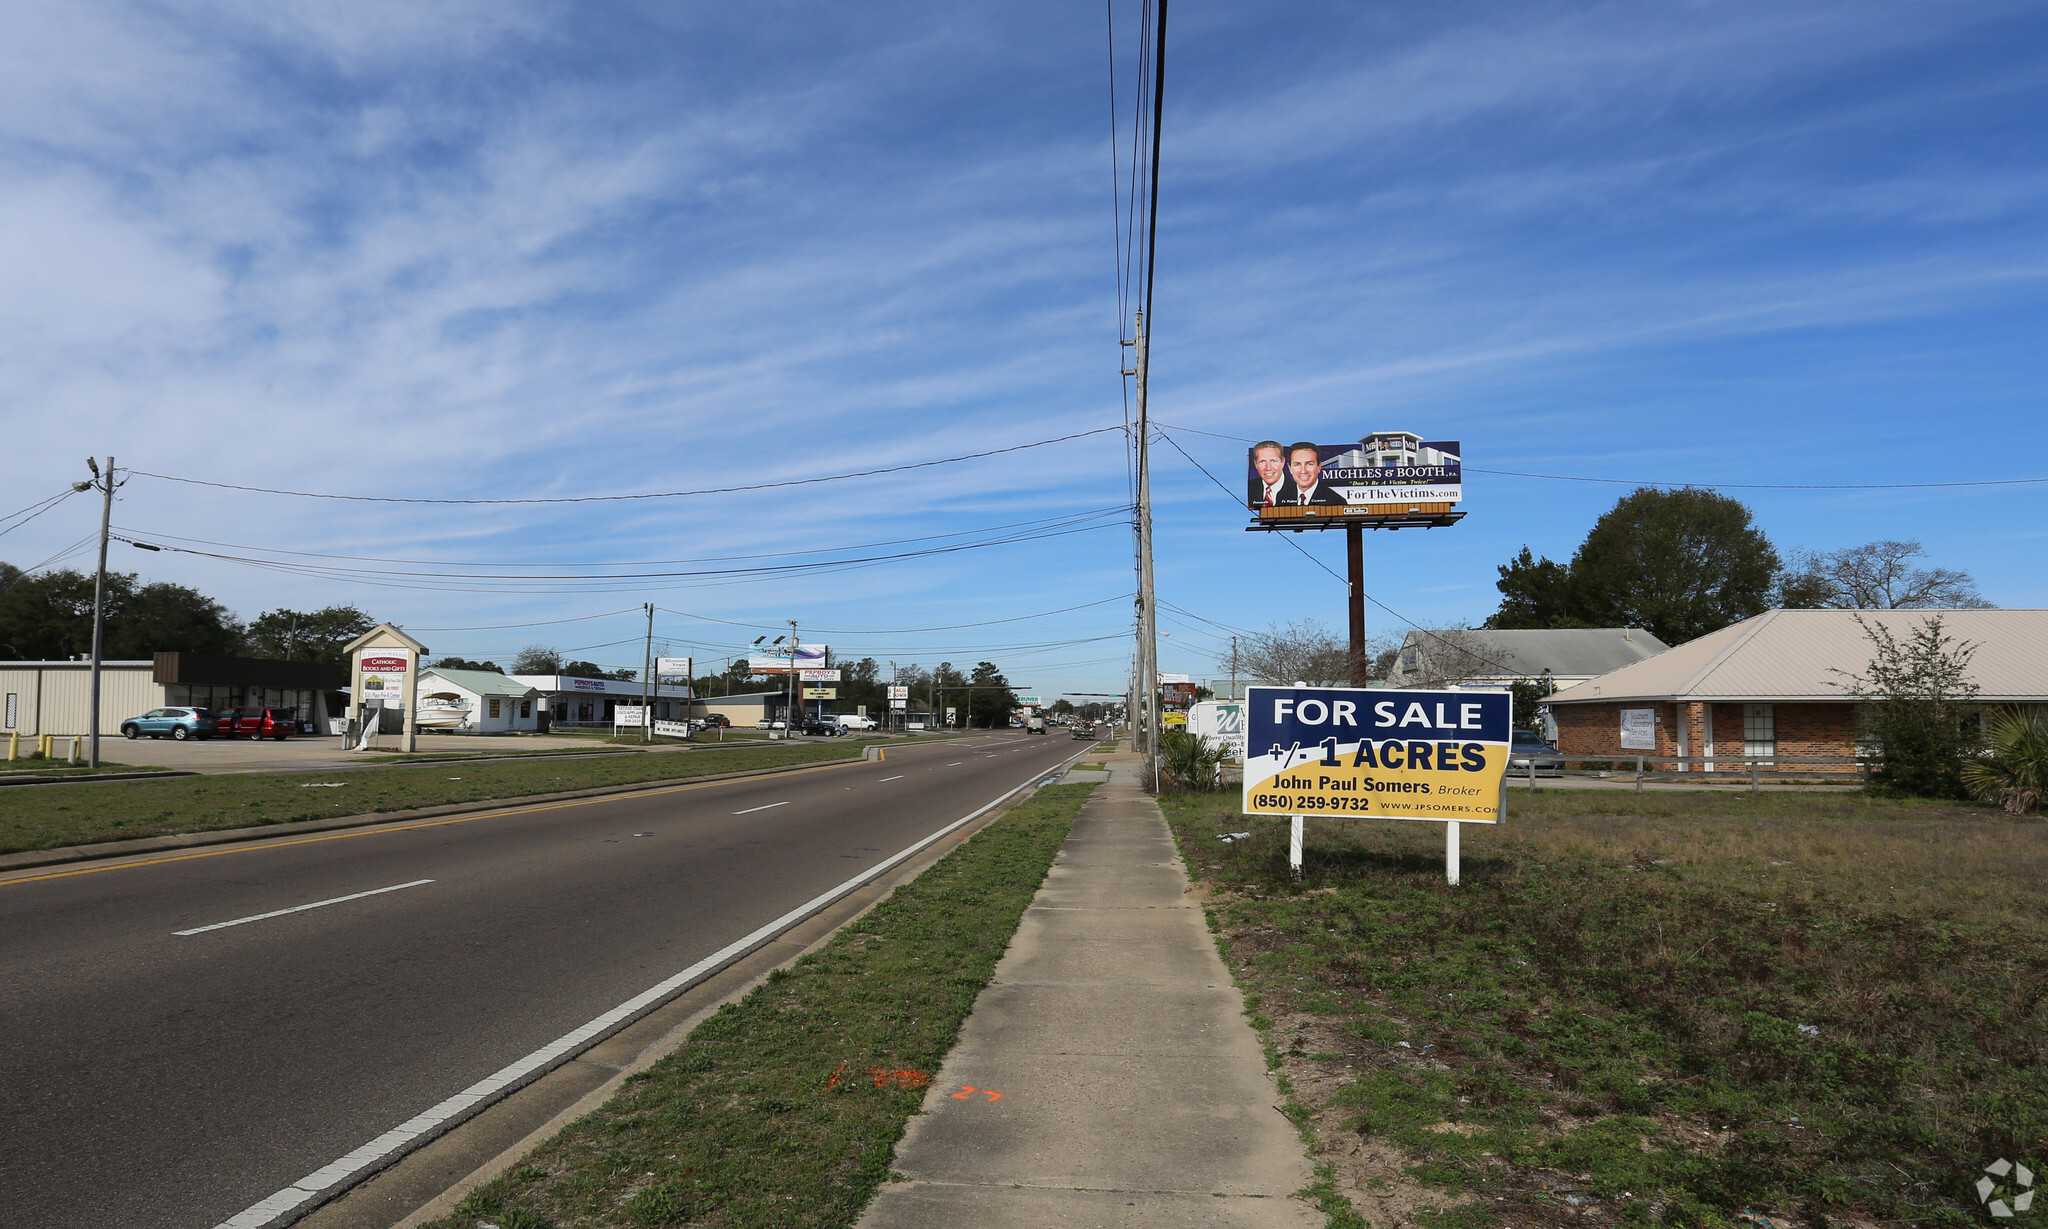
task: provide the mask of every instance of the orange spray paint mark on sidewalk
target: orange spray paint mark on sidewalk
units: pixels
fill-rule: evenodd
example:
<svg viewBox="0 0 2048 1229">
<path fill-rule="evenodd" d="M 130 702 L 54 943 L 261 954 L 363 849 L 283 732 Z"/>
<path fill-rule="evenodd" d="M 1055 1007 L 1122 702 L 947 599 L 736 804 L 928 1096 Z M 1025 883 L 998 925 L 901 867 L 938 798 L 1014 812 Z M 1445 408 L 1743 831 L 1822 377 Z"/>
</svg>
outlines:
<svg viewBox="0 0 2048 1229">
<path fill-rule="evenodd" d="M 929 1084 L 931 1077 L 928 1073 L 915 1070 L 888 1070 L 877 1068 L 868 1068 L 874 1087 L 921 1088 Z"/>
<path fill-rule="evenodd" d="M 955 1099 L 972 1099 L 972 1095 L 978 1092 L 985 1096 L 990 1102 L 1001 1099 L 1002 1094 L 993 1090 L 971 1086 L 963 1086 L 961 1091 L 949 1095 Z"/>
</svg>

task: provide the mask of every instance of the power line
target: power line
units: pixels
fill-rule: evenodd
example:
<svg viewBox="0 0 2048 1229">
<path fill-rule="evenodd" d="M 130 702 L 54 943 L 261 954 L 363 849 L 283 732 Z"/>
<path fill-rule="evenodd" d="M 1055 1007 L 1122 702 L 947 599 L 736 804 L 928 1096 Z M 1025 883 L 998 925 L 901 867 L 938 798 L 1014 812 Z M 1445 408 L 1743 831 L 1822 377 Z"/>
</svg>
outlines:
<svg viewBox="0 0 2048 1229">
<path fill-rule="evenodd" d="M 587 566 L 664 566 L 689 563 L 706 563 L 781 558 L 925 542 L 1005 530 L 1080 523 L 1086 520 L 1125 512 L 1123 506 L 1107 506 L 1079 512 L 929 535 L 840 546 L 754 554 L 637 561 L 617 560 Z M 492 567 L 527 568 L 584 566 L 557 562 L 526 563 L 505 561 L 467 563 L 445 560 L 358 556 L 229 543 L 117 526 L 113 527 L 123 532 L 141 534 L 153 541 L 160 539 L 222 548 L 317 559 L 443 567 Z"/>
<path fill-rule="evenodd" d="M 1126 429 L 1121 424 L 1008 447 L 890 467 L 808 478 L 716 488 L 631 494 L 505 499 L 460 499 L 378 496 L 311 492 L 266 488 L 131 470 L 130 474 L 174 482 L 255 493 L 344 501 L 432 505 L 544 505 L 645 500 L 752 491 L 806 485 L 903 472 L 1017 452 Z"/>
<path fill-rule="evenodd" d="M 1834 484 L 1783 484 L 1698 481 L 1680 482 L 1566 475 L 1463 466 L 1463 472 L 1546 480 L 1683 489 L 1692 488 L 1771 490 L 1894 490 L 1964 488 L 2037 484 L 2048 483 L 2048 477 L 1941 482 Z M 1249 444 L 1253 442 L 1250 438 L 1161 423 L 1154 419 L 1154 425 L 1161 428 Z"/>
<path fill-rule="evenodd" d="M 868 635 L 887 636 L 970 629 L 1052 616 L 1130 599 L 1131 594 L 1122 594 L 1091 602 L 1044 612 L 973 623 L 923 628 L 891 629 L 847 629 L 813 628 L 814 632 L 821 635 Z M 766 628 L 773 625 L 721 619 L 665 608 L 658 608 L 665 612 L 683 617 L 750 629 Z"/>
<path fill-rule="evenodd" d="M 1 536 L 25 525 L 79 492 L 75 489 L 67 489 L 0 519 L 0 523 L 13 522 L 0 529 Z"/>
</svg>

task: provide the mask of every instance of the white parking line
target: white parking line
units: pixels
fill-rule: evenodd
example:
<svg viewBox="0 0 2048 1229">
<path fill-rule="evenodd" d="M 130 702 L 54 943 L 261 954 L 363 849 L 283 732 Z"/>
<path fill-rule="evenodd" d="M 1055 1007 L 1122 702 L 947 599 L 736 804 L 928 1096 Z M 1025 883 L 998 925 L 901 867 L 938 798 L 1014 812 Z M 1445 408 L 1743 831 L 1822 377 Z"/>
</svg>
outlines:
<svg viewBox="0 0 2048 1229">
<path fill-rule="evenodd" d="M 436 882 L 430 878 L 410 882 L 272 911 L 172 933 L 177 936 L 189 936 L 318 908 Z"/>
<path fill-rule="evenodd" d="M 885 783 L 891 781 L 903 779 L 903 774 L 899 774 L 891 777 L 881 779 L 880 783 Z"/>
<path fill-rule="evenodd" d="M 947 764 L 946 766 L 958 766 L 964 762 L 960 761 L 955 761 Z"/>
<path fill-rule="evenodd" d="M 731 814 L 738 815 L 742 815 L 782 806 L 788 804 L 787 800 L 734 812 Z"/>
<path fill-rule="evenodd" d="M 296 1218 L 296 1211 L 393 1156 L 412 1149 L 600 1038 L 789 927 L 1041 781 L 1046 773 L 1036 773 L 1022 784 L 787 913 L 565 1035 L 518 1060 L 215 1226 L 219 1229 L 264 1229 Z"/>
</svg>

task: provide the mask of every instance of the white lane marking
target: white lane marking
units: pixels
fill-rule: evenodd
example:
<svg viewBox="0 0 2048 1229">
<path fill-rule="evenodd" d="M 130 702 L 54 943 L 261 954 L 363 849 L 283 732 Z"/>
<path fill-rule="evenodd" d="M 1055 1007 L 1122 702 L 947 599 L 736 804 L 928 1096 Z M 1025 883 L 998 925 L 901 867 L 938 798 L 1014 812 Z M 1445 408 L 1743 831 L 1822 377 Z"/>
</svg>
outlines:
<svg viewBox="0 0 2048 1229">
<path fill-rule="evenodd" d="M 902 773 L 891 777 L 881 779 L 880 783 L 884 783 L 896 780 L 903 779 Z"/>
<path fill-rule="evenodd" d="M 410 882 L 272 911 L 190 929 L 172 932 L 175 936 L 189 936 L 268 919 L 422 885 L 433 883 L 434 879 L 423 879 Z"/>
<path fill-rule="evenodd" d="M 967 815 L 947 825 L 582 1026 L 518 1060 L 214 1227 L 218 1229 L 263 1229 L 295 1219 L 295 1212 L 327 1191 L 430 1139 L 539 1073 L 545 1072 L 611 1031 L 845 895 L 1046 778 L 1048 771 L 1037 771 L 1020 784 Z M 1086 752 L 1068 758 L 1070 764 Z"/>
<path fill-rule="evenodd" d="M 964 762 L 959 761 L 955 761 L 947 764 L 946 766 L 958 766 Z"/>
<path fill-rule="evenodd" d="M 738 815 L 742 815 L 782 806 L 788 804 L 787 800 L 734 812 L 731 814 Z"/>
</svg>

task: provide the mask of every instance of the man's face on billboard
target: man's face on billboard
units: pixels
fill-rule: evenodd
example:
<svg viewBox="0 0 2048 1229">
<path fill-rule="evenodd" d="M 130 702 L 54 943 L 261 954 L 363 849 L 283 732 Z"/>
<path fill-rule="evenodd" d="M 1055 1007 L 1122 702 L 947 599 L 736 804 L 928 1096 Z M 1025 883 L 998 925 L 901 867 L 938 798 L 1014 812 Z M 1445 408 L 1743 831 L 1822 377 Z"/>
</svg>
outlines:
<svg viewBox="0 0 2048 1229">
<path fill-rule="evenodd" d="M 1317 451 L 1308 449 L 1299 449 L 1291 454 L 1288 461 L 1288 469 L 1297 487 L 1305 491 L 1316 484 L 1319 479 L 1321 461 Z"/>
<path fill-rule="evenodd" d="M 1274 447 L 1258 448 L 1254 454 L 1254 466 L 1262 482 L 1269 487 L 1281 481 L 1285 466 L 1281 449 Z"/>
</svg>

